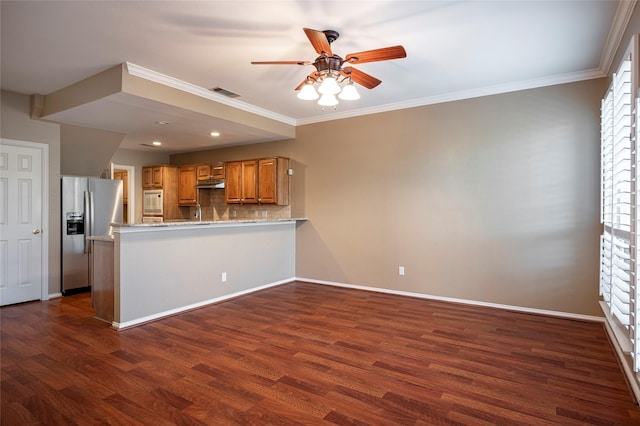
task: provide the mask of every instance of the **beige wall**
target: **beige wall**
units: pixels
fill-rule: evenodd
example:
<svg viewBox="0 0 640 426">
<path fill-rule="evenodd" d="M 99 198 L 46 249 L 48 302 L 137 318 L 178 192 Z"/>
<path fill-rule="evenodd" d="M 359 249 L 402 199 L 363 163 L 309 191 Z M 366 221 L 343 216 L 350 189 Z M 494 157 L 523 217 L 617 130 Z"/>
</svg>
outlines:
<svg viewBox="0 0 640 426">
<path fill-rule="evenodd" d="M 296 140 L 285 141 L 171 156 L 174 165 L 278 155 L 292 157 L 292 215 L 310 217 L 310 221 L 299 226 L 296 245 L 296 275 L 300 277 L 544 309 L 598 315 L 597 297 L 598 219 L 599 101 L 607 83 L 602 79 L 298 127 Z M 50 144 L 50 292 L 59 292 L 59 200 L 60 141 L 59 126 L 29 119 L 29 97 L 2 91 L 2 137 Z M 147 155 L 118 151 L 112 159 L 115 163 L 136 166 L 158 162 Z M 407 269 L 404 278 L 396 273 L 400 264 Z"/>
<path fill-rule="evenodd" d="M 49 206 L 48 219 L 49 245 L 48 250 L 49 256 L 48 275 L 49 294 L 60 293 L 60 160 L 60 130 L 59 125 L 30 119 L 30 97 L 12 92 L 0 91 L 0 135 L 4 138 L 40 143 L 49 145 Z"/>
<path fill-rule="evenodd" d="M 61 127 L 61 160 L 60 171 L 62 175 L 89 176 L 100 177 L 105 169 L 109 170 L 109 162 L 111 158 L 117 150 L 125 135 L 126 134 L 72 125 L 64 124 Z"/>
<path fill-rule="evenodd" d="M 298 277 L 494 303 L 591 315 L 601 315 L 597 302 L 599 217 L 599 103 L 607 84 L 601 79 L 309 125 L 298 127 L 296 140 L 172 156 L 172 162 L 179 164 L 279 155 L 293 158 L 293 216 L 307 216 L 310 220 L 298 227 L 296 247 L 296 273 Z M 398 276 L 398 266 L 405 266 L 406 276 Z"/>
</svg>

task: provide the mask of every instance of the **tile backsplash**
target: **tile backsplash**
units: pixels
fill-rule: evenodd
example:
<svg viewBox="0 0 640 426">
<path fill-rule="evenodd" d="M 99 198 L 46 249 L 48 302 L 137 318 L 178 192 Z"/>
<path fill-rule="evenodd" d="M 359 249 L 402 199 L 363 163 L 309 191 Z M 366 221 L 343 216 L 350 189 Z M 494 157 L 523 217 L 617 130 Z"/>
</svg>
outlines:
<svg viewBox="0 0 640 426">
<path fill-rule="evenodd" d="M 236 204 L 227 205 L 225 202 L 225 190 L 200 190 L 200 198 L 202 214 L 202 220 L 207 221 L 213 220 L 258 219 L 264 219 L 262 220 L 289 218 L 291 217 L 291 209 L 290 205 L 284 206 L 253 204 L 248 204 L 244 205 Z M 191 218 L 195 217 L 195 207 L 189 207 Z"/>
</svg>

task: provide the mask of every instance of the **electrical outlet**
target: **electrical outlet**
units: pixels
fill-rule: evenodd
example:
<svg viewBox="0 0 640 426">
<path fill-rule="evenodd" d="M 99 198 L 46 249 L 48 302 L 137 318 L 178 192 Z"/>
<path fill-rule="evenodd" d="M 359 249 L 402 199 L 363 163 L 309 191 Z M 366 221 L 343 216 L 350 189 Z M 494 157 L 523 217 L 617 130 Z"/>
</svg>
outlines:
<svg viewBox="0 0 640 426">
<path fill-rule="evenodd" d="M 232 211 L 232 217 L 236 218 L 235 217 L 237 216 L 237 212 L 234 208 Z"/>
<path fill-rule="evenodd" d="M 258 218 L 259 216 L 259 212 L 257 209 L 255 212 L 255 217 Z"/>
<path fill-rule="evenodd" d="M 263 218 L 267 218 L 268 214 L 268 211 L 267 210 L 263 210 L 262 215 Z"/>
<path fill-rule="evenodd" d="M 287 170 L 287 174 L 290 176 L 292 176 L 294 172 L 293 173 L 293 168 L 292 170 L 291 168 Z"/>
<path fill-rule="evenodd" d="M 221 280 L 222 282 L 226 282 L 227 280 L 227 274 L 226 272 L 222 272 L 221 276 Z"/>
<path fill-rule="evenodd" d="M 404 276 L 405 274 L 405 270 L 404 266 L 399 266 L 399 267 L 398 271 L 400 276 Z"/>
</svg>

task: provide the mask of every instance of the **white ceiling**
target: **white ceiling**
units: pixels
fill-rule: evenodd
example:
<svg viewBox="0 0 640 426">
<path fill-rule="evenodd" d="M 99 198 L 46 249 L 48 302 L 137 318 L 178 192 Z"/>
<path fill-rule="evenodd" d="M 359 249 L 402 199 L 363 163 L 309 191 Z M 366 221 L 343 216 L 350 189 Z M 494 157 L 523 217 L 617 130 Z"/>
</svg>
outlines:
<svg viewBox="0 0 640 426">
<path fill-rule="evenodd" d="M 327 1 L 294 0 L 286 1 L 67 1 L 1 1 L 0 88 L 21 93 L 46 95 L 125 61 L 202 88 L 221 87 L 241 95 L 235 100 L 270 112 L 291 123 L 300 124 L 425 104 L 598 77 L 606 74 L 635 1 L 430 1 L 375 0 Z M 382 80 L 382 84 L 371 90 L 360 87 L 361 100 L 340 103 L 337 108 L 324 111 L 315 102 L 298 100 L 293 89 L 313 70 L 313 66 L 282 65 L 250 65 L 250 61 L 277 60 L 314 60 L 317 55 L 301 28 L 338 30 L 341 37 L 332 44 L 333 51 L 343 57 L 348 53 L 402 44 L 408 53 L 405 59 L 363 64 L 356 67 Z M 138 121 L 136 107 L 127 110 L 128 120 L 97 111 L 78 111 L 77 118 L 67 117 L 68 122 L 128 133 L 122 147 L 136 149 L 160 130 L 147 123 L 156 109 L 161 120 L 163 105 L 145 106 Z M 173 151 L 204 148 L 214 143 L 223 145 L 253 142 L 264 135 L 249 134 L 226 140 L 184 140 L 166 148 Z M 175 111 L 165 111 L 190 126 L 214 128 L 215 117 L 184 116 Z"/>
</svg>

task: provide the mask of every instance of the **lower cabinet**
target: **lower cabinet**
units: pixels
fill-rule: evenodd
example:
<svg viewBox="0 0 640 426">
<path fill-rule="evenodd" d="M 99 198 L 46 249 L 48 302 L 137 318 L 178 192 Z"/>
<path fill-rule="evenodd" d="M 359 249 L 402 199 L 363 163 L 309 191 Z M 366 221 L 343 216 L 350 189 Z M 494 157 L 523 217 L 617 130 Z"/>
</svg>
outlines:
<svg viewBox="0 0 640 426">
<path fill-rule="evenodd" d="M 114 241 L 91 240 L 92 249 L 89 256 L 91 276 L 90 275 L 91 285 L 92 306 L 95 311 L 95 317 L 104 321 L 111 323 L 114 318 Z"/>
</svg>

